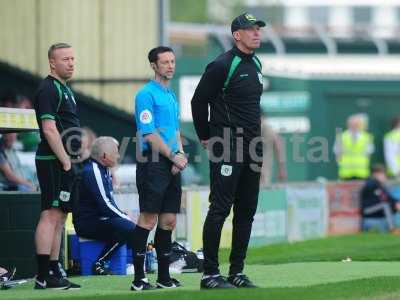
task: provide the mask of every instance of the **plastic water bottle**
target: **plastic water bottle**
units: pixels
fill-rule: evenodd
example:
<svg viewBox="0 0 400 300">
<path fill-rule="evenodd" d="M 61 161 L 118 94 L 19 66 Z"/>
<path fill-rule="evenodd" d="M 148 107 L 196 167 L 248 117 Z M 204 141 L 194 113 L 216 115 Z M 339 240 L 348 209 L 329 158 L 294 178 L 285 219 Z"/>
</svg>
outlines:
<svg viewBox="0 0 400 300">
<path fill-rule="evenodd" d="M 126 273 L 128 275 L 133 275 L 134 273 L 134 268 L 133 264 L 127 264 Z"/>
<path fill-rule="evenodd" d="M 196 251 L 196 255 L 198 259 L 198 264 L 197 271 L 199 272 L 203 272 L 204 270 L 204 256 L 203 249 L 200 249 Z"/>
<path fill-rule="evenodd" d="M 148 273 L 154 273 L 155 271 L 154 267 L 155 255 L 155 251 L 153 245 L 154 244 L 149 243 L 147 246 L 146 254 L 145 259 L 145 272 Z"/>
<path fill-rule="evenodd" d="M 196 255 L 198 259 L 203 260 L 204 260 L 204 256 L 203 251 L 204 250 L 200 249 L 196 251 Z"/>
<path fill-rule="evenodd" d="M 154 247 L 153 246 L 152 253 L 152 267 L 151 267 L 153 271 L 154 272 L 158 270 L 158 263 L 156 251 Z"/>
</svg>

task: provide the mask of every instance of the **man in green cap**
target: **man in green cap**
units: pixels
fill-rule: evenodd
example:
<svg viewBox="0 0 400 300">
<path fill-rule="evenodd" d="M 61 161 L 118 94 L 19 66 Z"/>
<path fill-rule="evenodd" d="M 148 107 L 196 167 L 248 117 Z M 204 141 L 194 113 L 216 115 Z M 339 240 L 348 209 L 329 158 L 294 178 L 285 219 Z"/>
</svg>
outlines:
<svg viewBox="0 0 400 300">
<path fill-rule="evenodd" d="M 192 112 L 194 125 L 198 136 L 203 147 L 208 149 L 210 164 L 210 205 L 203 229 L 204 271 L 200 286 L 204 289 L 244 287 L 256 287 L 243 272 L 245 259 L 249 241 L 254 216 L 257 207 L 262 159 L 262 152 L 260 99 L 263 89 L 263 80 L 260 62 L 253 52 L 260 47 L 261 39 L 261 27 L 265 27 L 265 22 L 258 20 L 252 15 L 246 13 L 237 17 L 232 21 L 231 30 L 235 45 L 232 49 L 221 55 L 208 65 L 197 87 L 192 100 Z M 227 280 L 219 273 L 218 254 L 222 227 L 233 205 L 233 214 L 232 247 L 230 257 L 230 268 Z"/>
</svg>

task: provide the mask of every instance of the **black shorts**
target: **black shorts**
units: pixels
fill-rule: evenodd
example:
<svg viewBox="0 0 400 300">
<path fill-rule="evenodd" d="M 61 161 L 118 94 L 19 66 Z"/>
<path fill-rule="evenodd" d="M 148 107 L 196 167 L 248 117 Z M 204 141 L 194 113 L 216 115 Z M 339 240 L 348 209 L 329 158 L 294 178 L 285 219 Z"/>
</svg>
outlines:
<svg viewBox="0 0 400 300">
<path fill-rule="evenodd" d="M 141 212 L 154 213 L 180 213 L 181 197 L 182 193 L 181 184 L 181 173 L 174 175 L 171 173 L 172 163 L 169 159 L 161 155 L 155 156 L 148 152 L 142 154 L 147 161 L 145 162 L 137 162 L 136 175 L 136 183 L 139 195 L 139 204 Z"/>
<path fill-rule="evenodd" d="M 73 200 L 77 193 L 72 193 L 76 174 L 76 166 L 73 165 L 68 172 L 64 171 L 60 162 L 56 159 L 51 160 L 35 160 L 37 175 L 41 192 L 41 210 L 43 211 L 52 208 L 60 208 L 63 212 L 68 212 L 72 211 L 72 206 Z"/>
</svg>

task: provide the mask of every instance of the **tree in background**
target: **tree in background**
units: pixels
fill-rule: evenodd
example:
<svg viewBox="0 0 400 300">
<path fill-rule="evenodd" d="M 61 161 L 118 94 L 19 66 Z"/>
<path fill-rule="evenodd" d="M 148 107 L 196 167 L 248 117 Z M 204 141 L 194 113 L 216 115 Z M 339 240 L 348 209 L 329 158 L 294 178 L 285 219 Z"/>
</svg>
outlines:
<svg viewBox="0 0 400 300">
<path fill-rule="evenodd" d="M 195 0 L 197 1 L 189 0 L 170 0 L 170 22 L 179 22 L 202 23 L 207 23 L 209 20 L 207 12 L 207 0 Z"/>
</svg>

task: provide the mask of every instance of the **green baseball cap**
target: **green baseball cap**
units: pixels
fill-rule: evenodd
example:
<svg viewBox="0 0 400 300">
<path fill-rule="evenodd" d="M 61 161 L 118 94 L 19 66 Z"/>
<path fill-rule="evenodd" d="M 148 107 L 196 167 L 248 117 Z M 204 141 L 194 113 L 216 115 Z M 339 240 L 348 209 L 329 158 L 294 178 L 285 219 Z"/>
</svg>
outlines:
<svg viewBox="0 0 400 300">
<path fill-rule="evenodd" d="M 236 17 L 232 22 L 231 27 L 231 31 L 232 33 L 240 29 L 244 29 L 249 28 L 255 25 L 262 27 L 266 26 L 266 24 L 264 21 L 258 20 L 252 15 L 248 13 L 244 13 Z"/>
</svg>

